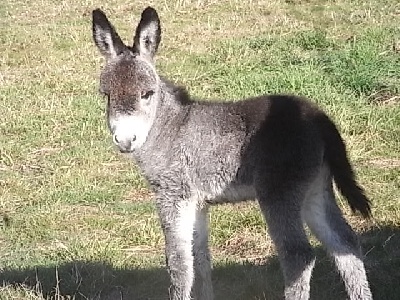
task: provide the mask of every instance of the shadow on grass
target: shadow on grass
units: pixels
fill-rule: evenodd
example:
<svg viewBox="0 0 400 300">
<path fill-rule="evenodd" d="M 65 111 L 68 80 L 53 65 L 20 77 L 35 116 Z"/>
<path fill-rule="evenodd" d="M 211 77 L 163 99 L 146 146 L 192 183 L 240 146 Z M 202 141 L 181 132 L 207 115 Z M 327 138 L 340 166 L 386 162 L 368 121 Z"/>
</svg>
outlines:
<svg viewBox="0 0 400 300">
<path fill-rule="evenodd" d="M 0 281 L 9 286 L 19 286 L 36 291 L 42 296 L 51 299 L 102 299 L 107 300 L 122 299 L 143 300 L 168 299 L 168 275 L 165 269 L 159 268 L 135 269 L 117 269 L 106 263 L 77 261 L 61 265 L 57 267 L 44 267 L 40 266 L 32 269 L 12 270 L 4 270 L 0 274 Z M 214 267 L 213 276 L 215 299 L 282 299 L 283 285 L 283 280 L 277 257 L 270 257 L 263 260 L 262 264 L 247 263 L 218 262 Z M 365 261 L 372 290 L 376 300 L 383 299 L 396 299 L 400 293 L 400 228 L 387 226 L 365 232 L 360 237 L 366 257 Z M 321 247 L 316 247 L 317 261 L 312 281 L 311 299 L 346 299 L 344 287 L 329 258 Z"/>
</svg>

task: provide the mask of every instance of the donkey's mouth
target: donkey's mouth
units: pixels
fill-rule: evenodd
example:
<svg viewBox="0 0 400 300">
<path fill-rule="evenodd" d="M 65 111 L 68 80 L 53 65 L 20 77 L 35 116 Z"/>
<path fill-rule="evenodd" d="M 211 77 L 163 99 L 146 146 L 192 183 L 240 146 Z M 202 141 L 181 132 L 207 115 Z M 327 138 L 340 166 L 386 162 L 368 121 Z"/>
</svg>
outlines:
<svg viewBox="0 0 400 300">
<path fill-rule="evenodd" d="M 120 153 L 125 154 L 129 154 L 134 152 L 134 150 L 132 149 L 123 149 L 119 148 Z"/>
</svg>

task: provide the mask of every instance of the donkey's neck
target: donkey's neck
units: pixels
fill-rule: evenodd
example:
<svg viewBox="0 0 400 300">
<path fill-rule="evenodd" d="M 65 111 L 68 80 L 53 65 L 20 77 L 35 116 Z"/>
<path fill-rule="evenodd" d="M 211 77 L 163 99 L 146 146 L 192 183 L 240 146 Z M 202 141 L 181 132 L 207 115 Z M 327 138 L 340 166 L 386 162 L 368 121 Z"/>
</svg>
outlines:
<svg viewBox="0 0 400 300">
<path fill-rule="evenodd" d="M 161 86 L 161 96 L 157 105 L 154 121 L 151 128 L 146 141 L 139 151 L 136 153 L 135 157 L 140 166 L 145 169 L 146 162 L 153 162 L 162 156 L 167 161 L 166 152 L 171 147 L 176 147 L 176 141 L 182 126 L 186 121 L 193 103 L 186 89 L 177 86 L 166 80 L 162 79 Z"/>
</svg>

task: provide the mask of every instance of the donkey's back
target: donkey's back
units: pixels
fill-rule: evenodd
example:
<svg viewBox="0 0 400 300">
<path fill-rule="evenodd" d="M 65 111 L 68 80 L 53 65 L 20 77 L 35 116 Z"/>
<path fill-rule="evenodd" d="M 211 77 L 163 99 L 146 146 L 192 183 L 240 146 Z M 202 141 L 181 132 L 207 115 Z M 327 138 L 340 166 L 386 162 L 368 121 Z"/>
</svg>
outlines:
<svg viewBox="0 0 400 300">
<path fill-rule="evenodd" d="M 171 123 L 171 109 L 162 109 L 158 118 L 159 123 L 149 135 L 148 144 L 144 146 L 143 155 L 149 157 L 143 167 L 150 170 L 158 169 L 154 176 L 165 178 L 160 166 L 164 165 L 165 173 L 170 173 L 171 161 L 180 172 L 175 178 L 179 181 L 183 180 L 197 192 L 201 192 L 208 202 L 249 200 L 255 198 L 254 185 L 258 182 L 266 187 L 264 182 L 267 177 L 276 178 L 267 182 L 277 181 L 286 187 L 290 181 L 305 185 L 314 178 L 324 161 L 324 137 L 320 123 L 326 116 L 311 102 L 294 96 L 274 95 L 268 95 L 235 102 L 190 102 L 174 99 L 174 103 L 184 103 Z M 156 158 L 153 153 L 156 148 L 160 149 Z"/>
</svg>

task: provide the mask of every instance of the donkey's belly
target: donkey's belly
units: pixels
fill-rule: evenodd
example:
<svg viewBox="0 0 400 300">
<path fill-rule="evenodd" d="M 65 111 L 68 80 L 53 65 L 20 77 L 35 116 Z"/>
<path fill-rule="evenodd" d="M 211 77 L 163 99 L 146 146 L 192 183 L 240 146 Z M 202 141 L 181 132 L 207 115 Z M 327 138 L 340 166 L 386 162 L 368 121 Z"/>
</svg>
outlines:
<svg viewBox="0 0 400 300">
<path fill-rule="evenodd" d="M 254 187 L 250 185 L 233 185 L 235 186 L 230 186 L 224 189 L 222 193 L 217 193 L 213 195 L 208 195 L 205 200 L 206 203 L 211 204 L 234 203 L 249 200 L 254 200 L 256 197 L 256 193 Z"/>
</svg>

